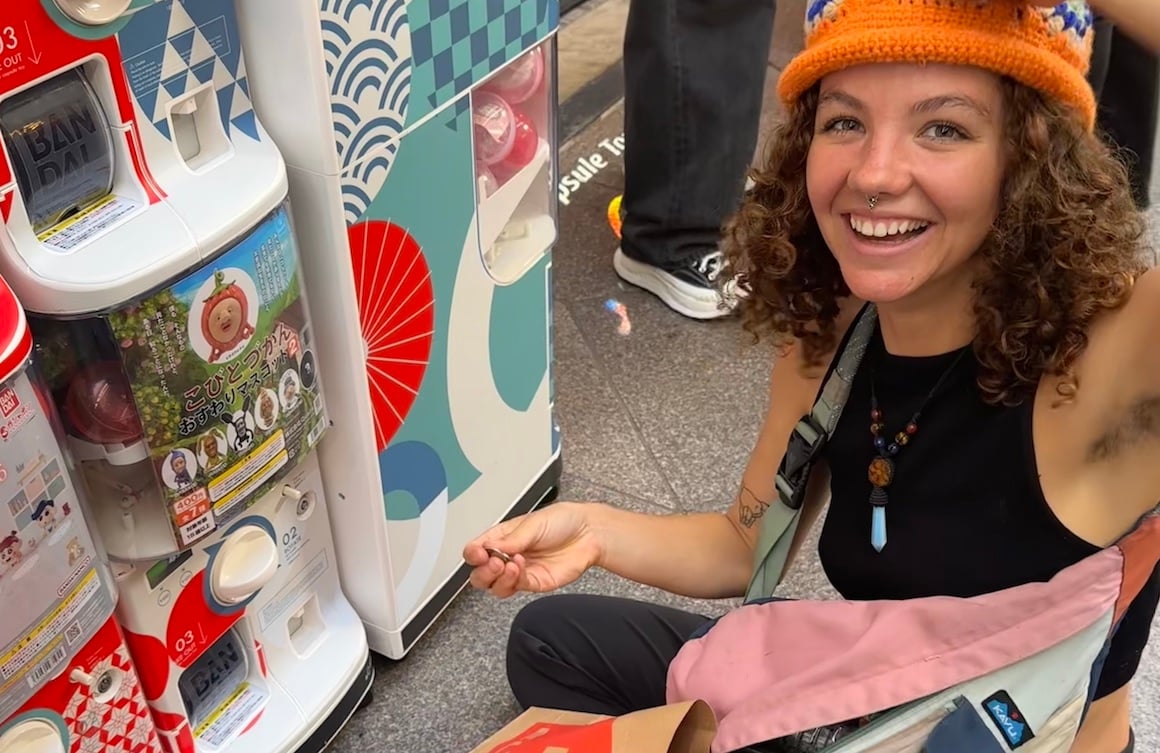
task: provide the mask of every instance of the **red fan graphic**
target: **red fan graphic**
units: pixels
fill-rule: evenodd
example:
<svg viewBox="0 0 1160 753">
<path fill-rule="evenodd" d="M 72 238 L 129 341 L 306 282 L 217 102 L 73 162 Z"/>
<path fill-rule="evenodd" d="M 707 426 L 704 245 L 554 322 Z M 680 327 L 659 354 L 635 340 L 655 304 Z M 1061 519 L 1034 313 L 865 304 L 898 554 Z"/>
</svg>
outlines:
<svg viewBox="0 0 1160 753">
<path fill-rule="evenodd" d="M 360 317 L 360 324 L 367 351 L 366 367 L 375 428 L 377 451 L 382 452 L 403 423 L 416 397 L 428 363 L 434 329 L 434 299 L 430 273 L 420 246 L 405 229 L 386 221 L 367 221 L 350 226 L 348 232 Z"/>
</svg>

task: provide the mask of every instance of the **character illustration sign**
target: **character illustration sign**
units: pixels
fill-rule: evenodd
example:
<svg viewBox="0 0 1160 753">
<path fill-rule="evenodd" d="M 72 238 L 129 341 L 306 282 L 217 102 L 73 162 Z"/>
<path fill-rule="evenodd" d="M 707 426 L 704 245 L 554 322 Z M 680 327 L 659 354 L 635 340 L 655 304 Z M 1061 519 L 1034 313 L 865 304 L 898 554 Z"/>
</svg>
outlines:
<svg viewBox="0 0 1160 753">
<path fill-rule="evenodd" d="M 285 205 L 267 217 L 232 248 L 178 282 L 109 316 L 109 320 L 145 433 L 145 438 L 170 510 L 171 522 L 181 546 L 192 544 L 246 508 L 288 472 L 318 442 L 327 423 L 319 383 L 303 376 L 313 368 L 308 314 L 302 294 L 298 255 Z"/>
<path fill-rule="evenodd" d="M 226 272 L 215 271 L 212 282 L 206 284 L 213 287 L 211 293 L 201 301 L 200 334 L 204 341 L 198 355 L 208 345 L 209 353 L 205 357 L 206 362 L 213 363 L 239 352 L 255 332 L 256 311 L 251 322 L 250 302 L 254 297 L 253 284 L 243 270 L 231 269 L 229 281 Z"/>
</svg>

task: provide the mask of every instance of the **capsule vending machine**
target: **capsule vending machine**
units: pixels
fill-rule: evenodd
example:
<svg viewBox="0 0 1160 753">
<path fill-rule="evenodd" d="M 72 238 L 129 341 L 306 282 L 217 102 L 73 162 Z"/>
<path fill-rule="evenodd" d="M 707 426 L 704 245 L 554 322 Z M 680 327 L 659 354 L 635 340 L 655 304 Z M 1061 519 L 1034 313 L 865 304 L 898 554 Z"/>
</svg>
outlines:
<svg viewBox="0 0 1160 753">
<path fill-rule="evenodd" d="M 365 631 L 340 587 L 324 489 L 315 450 L 328 425 L 314 335 L 288 203 L 285 163 L 253 112 L 232 0 L 11 0 L 17 40 L 37 53 L 0 76 L 0 121 L 5 149 L 0 174 L 0 267 L 28 310 L 49 386 L 91 504 L 95 528 L 115 567 L 119 617 L 162 743 L 171 753 L 321 751 L 367 695 L 372 677 Z"/>
<path fill-rule="evenodd" d="M 115 596 L 111 575 L 86 524 L 84 497 L 74 482 L 57 415 L 32 359 L 33 345 L 25 314 L 6 283 L 0 278 L 0 560 L 0 602 L 5 617 L 0 622 L 0 753 L 162 753 L 140 684 L 114 616 Z"/>
<path fill-rule="evenodd" d="M 310 282 L 320 360 L 327 366 L 326 388 L 333 429 L 319 448 L 324 478 L 330 492 L 345 501 L 332 515 L 344 585 L 367 628 L 372 650 L 396 659 L 403 657 L 467 582 L 461 550 L 467 541 L 498 521 L 530 510 L 555 494 L 560 472 L 560 442 L 553 411 L 551 250 L 556 238 L 555 34 L 558 24 L 557 0 L 247 0 L 238 6 L 256 110 L 288 161 L 295 219 L 304 240 L 303 264 Z"/>
</svg>

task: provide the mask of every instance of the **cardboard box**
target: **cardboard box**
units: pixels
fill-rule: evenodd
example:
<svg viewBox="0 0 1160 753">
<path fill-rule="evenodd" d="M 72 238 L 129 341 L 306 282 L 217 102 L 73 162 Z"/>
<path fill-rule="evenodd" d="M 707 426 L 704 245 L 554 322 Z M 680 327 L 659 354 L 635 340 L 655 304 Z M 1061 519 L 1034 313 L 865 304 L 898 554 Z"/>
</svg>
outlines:
<svg viewBox="0 0 1160 753">
<path fill-rule="evenodd" d="M 716 730 L 715 719 L 709 707 L 701 701 L 659 707 L 619 717 L 609 717 L 537 708 L 530 709 L 474 749 L 470 753 L 708 753 Z"/>
</svg>

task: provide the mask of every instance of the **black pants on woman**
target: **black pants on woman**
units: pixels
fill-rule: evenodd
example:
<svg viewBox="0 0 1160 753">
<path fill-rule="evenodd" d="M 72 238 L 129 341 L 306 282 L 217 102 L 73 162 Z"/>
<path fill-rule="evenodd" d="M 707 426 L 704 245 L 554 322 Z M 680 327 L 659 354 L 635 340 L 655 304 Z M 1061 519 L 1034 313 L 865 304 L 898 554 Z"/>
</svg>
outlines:
<svg viewBox="0 0 1160 753">
<path fill-rule="evenodd" d="M 667 668 L 687 639 L 712 618 L 647 602 L 604 596 L 566 594 L 543 597 L 529 603 L 515 618 L 509 637 L 507 653 L 507 676 L 515 697 L 523 709 L 532 706 L 617 716 L 666 704 Z M 749 747 L 740 753 L 780 753 L 778 745 Z"/>
<path fill-rule="evenodd" d="M 669 665 L 688 638 L 711 618 L 655 604 L 605 596 L 564 594 L 539 598 L 529 603 L 516 617 L 510 631 L 507 654 L 507 674 L 513 693 L 522 707 L 536 706 L 607 715 L 621 715 L 665 704 L 666 678 Z"/>
</svg>

